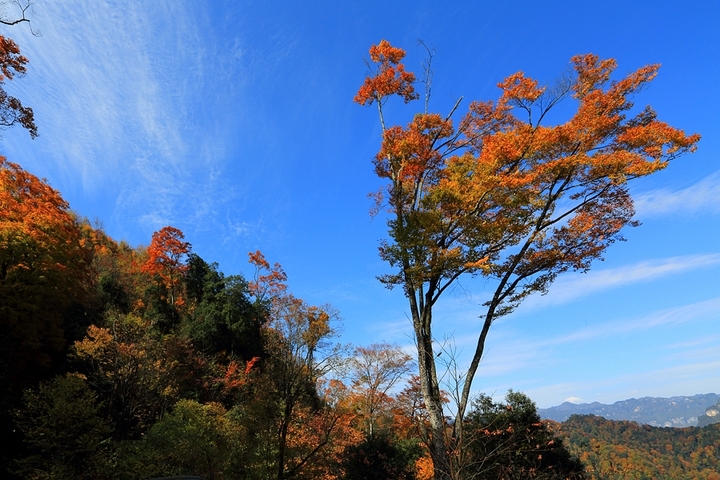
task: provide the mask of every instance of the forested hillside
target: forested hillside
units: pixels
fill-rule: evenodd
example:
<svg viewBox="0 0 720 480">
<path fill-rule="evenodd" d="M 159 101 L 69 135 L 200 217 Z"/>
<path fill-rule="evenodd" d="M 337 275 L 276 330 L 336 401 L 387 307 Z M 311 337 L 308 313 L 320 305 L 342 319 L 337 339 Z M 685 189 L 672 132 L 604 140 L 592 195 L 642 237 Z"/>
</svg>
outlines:
<svg viewBox="0 0 720 480">
<path fill-rule="evenodd" d="M 357 347 L 335 343 L 339 315 L 330 305 L 314 306 L 291 294 L 281 265 L 271 265 L 259 251 L 249 254 L 252 276 L 224 275 L 219 266 L 198 256 L 180 230 L 169 226 L 154 233 L 147 246 L 134 247 L 111 239 L 101 228 L 74 214 L 59 192 L 15 163 L 0 158 L 0 294 L 2 435 L 8 447 L 2 450 L 2 478 L 41 479 L 145 479 L 157 476 L 199 474 L 208 479 L 372 478 L 429 479 L 434 473 L 427 447 L 427 416 L 416 376 L 410 376 L 412 358 L 396 346 L 384 344 Z M 507 403 L 494 403 L 488 398 L 477 400 L 465 425 L 472 441 L 466 445 L 464 468 L 474 474 L 548 478 L 548 473 L 582 479 L 582 468 L 540 420 L 533 403 L 521 394 L 508 394 Z"/>
<path fill-rule="evenodd" d="M 356 373 L 357 380 L 347 387 L 331 373 L 353 352 L 333 343 L 338 314 L 329 306 L 313 306 L 290 294 L 282 267 L 270 265 L 259 251 L 248 256 L 254 273 L 250 280 L 221 272 L 219 266 L 196 255 L 180 230 L 167 226 L 154 234 L 147 247 L 135 247 L 110 239 L 101 229 L 75 215 L 57 191 L 16 164 L 0 160 L 0 202 L 3 206 L 0 227 L 0 299 L 2 307 L 2 433 L 12 447 L 3 451 L 3 468 L 23 478 L 146 478 L 171 474 L 198 473 L 210 478 L 288 478 L 303 475 L 321 477 L 341 470 L 341 453 L 350 446 L 361 450 L 367 429 L 384 434 L 406 406 L 395 403 L 396 414 L 391 413 L 382 378 L 376 382 L 373 416 L 364 415 L 368 380 Z M 403 462 L 399 467 L 412 472 L 423 453 L 408 424 L 394 428 L 385 448 L 395 448 Z M 408 357 L 387 344 L 366 348 L 369 367 L 381 367 L 385 358 L 371 357 L 378 352 L 395 359 L 399 380 L 407 371 Z"/>
<path fill-rule="evenodd" d="M 567 441 L 568 449 L 586 465 L 587 478 L 600 480 L 629 479 L 664 479 L 668 480 L 695 479 L 720 479 L 719 463 L 720 455 L 720 425 L 715 424 L 702 428 L 697 427 L 677 428 L 659 428 L 628 421 L 614 421 L 591 415 L 574 415 L 560 425 L 560 431 Z"/>
</svg>

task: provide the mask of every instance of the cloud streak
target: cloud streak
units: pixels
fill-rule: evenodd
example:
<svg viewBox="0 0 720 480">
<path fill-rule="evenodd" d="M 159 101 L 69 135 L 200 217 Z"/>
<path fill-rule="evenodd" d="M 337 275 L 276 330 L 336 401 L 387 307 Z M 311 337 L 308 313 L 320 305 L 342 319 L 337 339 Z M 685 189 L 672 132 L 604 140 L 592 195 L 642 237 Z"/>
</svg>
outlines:
<svg viewBox="0 0 720 480">
<path fill-rule="evenodd" d="M 12 32 L 30 62 L 29 74 L 17 84 L 24 91 L 17 95 L 34 108 L 40 132 L 40 138 L 31 145 L 26 140 L 7 148 L 32 171 L 54 172 L 53 178 L 62 179 L 61 191 L 79 189 L 86 198 L 105 196 L 115 200 L 114 222 L 129 232 L 139 226 L 146 232 L 167 224 L 181 222 L 194 226 L 201 222 L 214 222 L 213 213 L 233 199 L 233 188 L 225 188 L 223 136 L 217 136 L 218 127 L 229 122 L 231 99 L 223 96 L 221 87 L 230 83 L 236 62 L 224 61 L 223 53 L 203 30 L 203 19 L 194 11 L 198 6 L 186 1 L 124 2 L 122 6 L 88 0 L 76 0 L 69 2 L 47 2 L 37 9 L 36 25 L 44 32 L 41 38 L 30 37 L 29 32 L 19 29 Z M 223 64 L 226 77 L 208 76 L 206 57 L 210 53 L 214 62 Z"/>
<path fill-rule="evenodd" d="M 688 214 L 700 212 L 711 213 L 720 213 L 720 175 L 720 171 L 709 175 L 692 186 L 682 189 L 675 190 L 667 189 L 659 189 L 636 195 L 634 202 L 639 218 L 672 214 Z"/>
<path fill-rule="evenodd" d="M 567 303 L 598 292 L 642 282 L 648 282 L 665 277 L 714 266 L 720 265 L 720 253 L 691 255 L 644 261 L 630 265 L 612 269 L 594 270 L 586 274 L 568 274 L 554 283 L 547 295 L 530 297 L 524 304 L 522 308 L 536 308 Z"/>
<path fill-rule="evenodd" d="M 593 348 L 603 342 L 612 342 L 614 338 L 628 338 L 631 334 L 641 338 L 643 333 L 655 329 L 670 329 L 683 324 L 701 324 L 717 319 L 720 311 L 720 297 L 704 301 L 669 309 L 658 310 L 635 318 L 620 318 L 579 329 L 569 334 L 537 339 L 526 332 L 519 332 L 512 328 L 501 328 L 491 332 L 479 373 L 480 377 L 501 379 L 535 370 L 540 364 L 544 370 L 553 368 L 564 363 L 557 354 L 573 348 Z M 468 365 L 477 339 L 477 332 L 468 332 L 461 336 L 453 337 L 452 341 L 458 354 L 456 359 L 461 367 Z M 692 342 L 667 345 L 666 348 L 674 351 L 665 360 L 678 359 L 686 362 L 704 360 L 693 352 L 699 346 Z M 708 337 L 703 344 L 706 354 L 705 359 L 714 358 L 713 349 L 708 344 L 716 343 L 717 337 Z M 565 397 L 575 393 L 569 390 Z"/>
<path fill-rule="evenodd" d="M 720 311 L 720 297 L 679 307 L 656 311 L 635 319 L 623 319 L 607 322 L 580 330 L 571 334 L 546 340 L 540 344 L 541 348 L 548 346 L 557 346 L 570 343 L 593 340 L 602 337 L 610 337 L 670 325 L 676 325 L 696 321 L 700 321 L 716 317 Z"/>
</svg>

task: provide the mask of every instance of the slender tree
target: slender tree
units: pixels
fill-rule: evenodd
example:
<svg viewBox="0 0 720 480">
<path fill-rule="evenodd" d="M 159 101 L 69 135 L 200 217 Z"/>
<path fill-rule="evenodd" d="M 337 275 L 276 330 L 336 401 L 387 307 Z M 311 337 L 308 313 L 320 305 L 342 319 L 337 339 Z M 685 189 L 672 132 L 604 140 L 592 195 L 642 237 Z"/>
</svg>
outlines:
<svg viewBox="0 0 720 480">
<path fill-rule="evenodd" d="M 318 382 L 342 363 L 343 349 L 329 340 L 336 335 L 331 325 L 339 316 L 331 306 L 312 306 L 287 292 L 285 282 L 287 277 L 278 263 L 271 267 L 260 251 L 249 254 L 250 261 L 256 268 L 254 279 L 248 284 L 258 306 L 266 308 L 267 319 L 262 328 L 263 344 L 267 354 L 261 365 L 261 373 L 256 384 L 258 394 L 248 407 L 247 417 L 252 419 L 252 428 L 256 430 L 258 458 L 263 465 L 263 477 L 281 480 L 301 477 L 316 467 L 317 461 L 327 450 L 336 430 L 347 418 L 337 414 L 335 410 L 317 389 Z"/>
<path fill-rule="evenodd" d="M 156 274 L 160 276 L 170 295 L 169 304 L 175 306 L 183 302 L 182 298 L 177 296 L 180 284 L 184 274 L 188 268 L 185 260 L 191 249 L 190 243 L 184 241 L 184 234 L 178 229 L 167 225 L 153 234 L 151 243 L 148 249 L 148 260 L 143 266 L 143 271 L 152 275 Z"/>
<path fill-rule="evenodd" d="M 377 104 L 382 128 L 382 145 L 374 161 L 376 174 L 388 183 L 376 196 L 378 210 L 387 208 L 390 240 L 381 243 L 380 254 L 395 271 L 379 278 L 389 288 L 400 286 L 408 300 L 417 345 L 420 380 L 429 422 L 431 451 L 437 479 L 456 478 L 457 466 L 452 464 L 457 445 L 462 445 L 462 426 L 472 383 L 481 359 L 489 330 L 494 320 L 513 311 L 530 293 L 546 292 L 557 275 L 569 270 L 587 271 L 612 243 L 622 239 L 622 227 L 637 225 L 627 181 L 659 171 L 680 154 L 694 150 L 699 139 L 658 120 L 650 106 L 628 118 L 634 104 L 629 99 L 654 79 L 659 65 L 644 66 L 621 80 L 610 81 L 616 63 L 590 54 L 572 57 L 573 74 L 547 89 L 519 71 L 498 84 L 502 92 L 497 102 L 473 102 L 456 128 L 451 120 L 460 100 L 446 116 L 426 111 L 416 115 L 407 126 L 386 126 L 383 107 L 393 94 L 408 102 L 418 98 L 413 86 L 416 77 L 401 64 L 405 52 L 383 40 L 369 50 L 373 69 L 354 99 L 361 105 Z M 481 332 L 463 384 L 453 425 L 446 425 L 433 347 L 432 312 L 443 293 L 463 275 L 481 275 L 493 280 L 493 289 L 480 314 Z M 567 98 L 577 101 L 576 112 L 566 123 L 546 126 L 547 114 Z"/>
<path fill-rule="evenodd" d="M 353 389 L 357 392 L 358 404 L 364 423 L 364 431 L 370 438 L 376 433 L 379 418 L 384 414 L 390 418 L 391 399 L 391 391 L 409 372 L 413 365 L 411 356 L 404 352 L 399 347 L 383 343 L 371 345 L 367 347 L 356 347 L 354 356 L 349 363 Z"/>
</svg>

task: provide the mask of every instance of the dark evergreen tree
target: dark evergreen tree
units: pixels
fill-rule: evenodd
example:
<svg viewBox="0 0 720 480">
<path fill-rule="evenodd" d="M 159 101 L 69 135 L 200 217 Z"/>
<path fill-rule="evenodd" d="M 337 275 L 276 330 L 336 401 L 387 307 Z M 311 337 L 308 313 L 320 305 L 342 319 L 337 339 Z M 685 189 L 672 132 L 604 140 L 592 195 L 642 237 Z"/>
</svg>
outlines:
<svg viewBox="0 0 720 480">
<path fill-rule="evenodd" d="M 467 446 L 467 455 L 465 465 L 469 478 L 481 478 L 505 480 L 540 479 L 585 479 L 584 468 L 581 462 L 570 455 L 561 438 L 548 428 L 548 424 L 541 421 L 534 403 L 525 394 L 509 391 L 505 399 L 505 403 L 495 403 L 490 397 L 482 395 L 475 400 L 465 423 Z"/>
<path fill-rule="evenodd" d="M 260 330 L 264 313 L 249 299 L 248 284 L 242 276 L 236 275 L 226 277 L 219 271 L 216 263 L 209 264 L 196 254 L 189 254 L 188 259 L 188 267 L 185 279 L 185 285 L 189 302 L 188 314 L 185 320 L 185 331 L 197 349 L 208 355 L 224 354 L 229 357 L 238 357 L 246 361 L 256 357 L 264 357 L 264 352 Z"/>
<path fill-rule="evenodd" d="M 41 383 L 37 388 L 26 391 L 24 395 L 25 408 L 17 412 L 16 417 L 18 425 L 31 449 L 31 455 L 17 462 L 17 471 L 23 478 L 46 479 L 88 479 L 106 478 L 108 445 L 107 441 L 111 431 L 110 424 L 101 416 L 101 408 L 96 395 L 81 377 L 71 375 L 63 377 L 59 376 L 50 381 Z"/>
<path fill-rule="evenodd" d="M 417 440 L 397 440 L 387 433 L 383 433 L 366 437 L 363 442 L 346 448 L 343 455 L 343 480 L 384 480 L 388 479 L 407 480 L 412 480 L 416 479 L 415 463 L 422 455 L 422 450 Z"/>
</svg>

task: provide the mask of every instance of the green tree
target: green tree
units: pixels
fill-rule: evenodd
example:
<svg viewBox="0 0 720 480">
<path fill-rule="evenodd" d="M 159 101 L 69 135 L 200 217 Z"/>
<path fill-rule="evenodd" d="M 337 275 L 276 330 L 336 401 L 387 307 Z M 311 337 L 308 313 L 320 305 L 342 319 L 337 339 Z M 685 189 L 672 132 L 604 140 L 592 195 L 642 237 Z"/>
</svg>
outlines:
<svg viewBox="0 0 720 480">
<path fill-rule="evenodd" d="M 180 400 L 173 407 L 171 411 L 151 427 L 141 441 L 126 443 L 121 450 L 127 456 L 120 466 L 126 477 L 145 478 L 175 475 L 197 475 L 209 480 L 228 478 L 247 478 L 243 461 L 248 459 L 243 455 L 244 448 L 249 442 L 243 436 L 241 427 L 221 405 L 216 403 L 201 404 L 193 400 Z"/>
<path fill-rule="evenodd" d="M 422 449 L 416 440 L 399 440 L 386 433 L 382 433 L 366 437 L 362 442 L 350 446 L 344 450 L 342 463 L 343 473 L 342 480 L 384 480 L 388 479 L 401 480 L 412 480 L 416 479 L 415 463 L 422 455 Z"/>
<path fill-rule="evenodd" d="M 188 268 L 185 274 L 185 282 L 188 299 L 187 312 L 183 326 L 183 330 L 190 338 L 198 350 L 209 355 L 223 354 L 228 358 L 238 357 L 246 361 L 264 356 L 261 328 L 264 321 L 263 311 L 251 299 L 248 284 L 241 276 L 235 275 L 226 277 L 219 271 L 216 264 L 209 264 L 195 254 L 189 254 L 187 264 Z"/>
<path fill-rule="evenodd" d="M 504 403 L 494 403 L 490 397 L 480 396 L 474 401 L 466 419 L 466 457 L 463 467 L 462 478 L 482 478 L 502 480 L 546 479 L 550 480 L 581 479 L 585 478 L 583 465 L 576 458 L 572 457 L 563 444 L 563 440 L 548 428 L 548 424 L 541 421 L 534 403 L 522 393 L 510 391 L 506 396 Z"/>
<path fill-rule="evenodd" d="M 383 41 L 369 49 L 374 71 L 366 78 L 354 100 L 361 105 L 377 104 L 382 128 L 382 143 L 374 162 L 376 174 L 388 183 L 377 194 L 377 210 L 387 208 L 390 241 L 381 242 L 380 255 L 394 270 L 380 279 L 388 288 L 399 286 L 408 300 L 418 353 L 418 367 L 432 441 L 430 445 L 437 480 L 449 478 L 458 470 L 455 442 L 463 437 L 464 418 L 473 381 L 481 359 L 490 327 L 496 319 L 513 311 L 529 294 L 547 292 L 557 275 L 569 270 L 586 271 L 614 241 L 622 240 L 622 227 L 636 225 L 627 181 L 662 170 L 675 157 L 694 150 L 699 139 L 658 120 L 650 106 L 629 118 L 633 105 L 630 99 L 655 78 L 659 65 L 643 67 L 620 80 L 610 81 L 616 62 L 589 54 L 576 56 L 571 61 L 574 73 L 547 89 L 519 71 L 498 84 L 502 92 L 497 102 L 473 102 L 456 128 L 451 119 L 460 102 L 446 116 L 427 112 L 427 106 L 405 126 L 386 126 L 383 107 L 390 97 L 398 94 L 406 103 L 417 98 L 413 85 L 416 77 L 401 64 L 406 52 Z M 488 277 L 493 288 L 480 314 L 481 331 L 457 401 L 456 421 L 448 428 L 444 415 L 433 343 L 433 309 L 441 297 L 461 276 Z M 547 126 L 548 113 L 569 97 L 577 102 L 575 113 L 566 123 Z M 426 83 L 432 75 L 428 64 Z"/>
<path fill-rule="evenodd" d="M 17 424 L 25 436 L 25 440 L 31 447 L 32 455 L 18 462 L 18 472 L 23 478 L 57 480 L 68 479 L 98 479 L 106 477 L 109 448 L 107 442 L 112 429 L 103 417 L 97 396 L 89 387 L 83 378 L 72 374 L 42 383 L 36 388 L 28 391 L 24 394 L 25 407 L 16 413 Z"/>
</svg>

